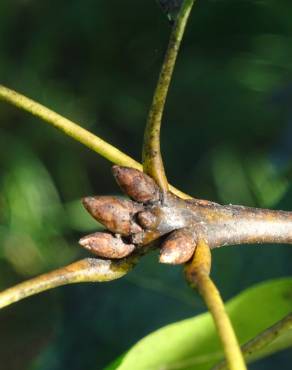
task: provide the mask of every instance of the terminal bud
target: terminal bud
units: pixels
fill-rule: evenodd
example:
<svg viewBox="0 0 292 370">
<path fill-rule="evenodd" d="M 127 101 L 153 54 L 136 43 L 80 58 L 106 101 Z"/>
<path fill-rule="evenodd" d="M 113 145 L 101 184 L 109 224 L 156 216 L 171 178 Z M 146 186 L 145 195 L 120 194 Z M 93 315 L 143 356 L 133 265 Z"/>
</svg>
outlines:
<svg viewBox="0 0 292 370">
<path fill-rule="evenodd" d="M 136 201 L 143 203 L 158 201 L 159 199 L 159 187 L 152 178 L 140 171 L 129 167 L 123 167 L 115 165 L 112 169 L 113 174 L 118 184 L 121 188 L 128 196 Z"/>
<path fill-rule="evenodd" d="M 94 254 L 100 257 L 112 259 L 119 259 L 127 256 L 132 253 L 135 248 L 134 244 L 126 244 L 119 236 L 115 236 L 109 233 L 103 232 L 98 232 L 93 234 L 88 235 L 80 239 L 79 244 Z"/>
<path fill-rule="evenodd" d="M 87 197 L 83 198 L 83 205 L 87 210 L 95 219 L 101 223 L 109 230 L 115 233 L 123 235 L 128 235 L 137 233 L 142 231 L 142 228 L 135 222 L 133 218 L 135 214 L 143 209 L 143 206 L 128 200 L 120 199 L 110 196 L 98 196 L 94 197 Z"/>
</svg>

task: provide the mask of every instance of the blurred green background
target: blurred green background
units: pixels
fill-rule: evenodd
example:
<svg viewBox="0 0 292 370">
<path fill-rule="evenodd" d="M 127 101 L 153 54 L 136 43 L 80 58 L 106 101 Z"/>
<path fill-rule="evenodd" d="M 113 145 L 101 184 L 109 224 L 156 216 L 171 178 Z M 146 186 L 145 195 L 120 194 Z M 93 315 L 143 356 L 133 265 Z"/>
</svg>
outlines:
<svg viewBox="0 0 292 370">
<path fill-rule="evenodd" d="M 162 135 L 163 156 L 170 181 L 181 189 L 196 196 L 221 202 L 292 210 L 291 164 L 292 150 L 292 5 L 291 1 L 259 1 L 210 0 L 199 1 L 194 8 L 178 60 L 167 104 Z M 69 1 L 43 0 L 0 0 L 0 81 L 74 120 L 137 159 L 140 155 L 145 121 L 171 27 L 154 0 L 147 1 L 73 0 Z M 146 256 L 134 271 L 119 281 L 103 284 L 86 284 L 59 288 L 24 301 L 0 311 L 0 370 L 66 370 L 100 369 L 148 333 L 168 323 L 191 316 L 206 309 L 200 299 L 186 286 L 180 268 L 157 264 L 157 255 Z M 81 208 L 80 197 L 91 194 L 113 194 L 120 193 L 110 173 L 110 163 L 37 119 L 0 101 L 0 290 L 30 277 L 68 263 L 86 255 L 77 244 L 78 238 L 100 227 Z M 291 274 L 292 257 L 291 246 L 246 246 L 223 248 L 213 252 L 213 276 L 226 300 L 255 282 Z M 291 369 L 292 352 L 286 351 L 252 365 L 251 369 Z"/>
</svg>

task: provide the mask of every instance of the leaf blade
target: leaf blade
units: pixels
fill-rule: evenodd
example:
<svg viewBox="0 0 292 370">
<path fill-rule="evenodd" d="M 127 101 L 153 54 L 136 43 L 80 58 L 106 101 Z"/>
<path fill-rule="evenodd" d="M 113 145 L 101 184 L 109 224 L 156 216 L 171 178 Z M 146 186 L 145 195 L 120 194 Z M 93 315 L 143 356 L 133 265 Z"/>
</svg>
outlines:
<svg viewBox="0 0 292 370">
<path fill-rule="evenodd" d="M 211 317 L 207 312 L 195 317 L 171 324 L 156 331 L 147 336 L 134 345 L 125 356 L 117 369 L 122 370 L 138 369 L 143 370 L 149 369 L 158 370 L 189 370 L 193 369 L 200 370 L 206 370 L 217 363 L 223 356 L 219 341 L 217 337 Z M 226 306 L 241 344 L 246 342 L 291 312 L 292 304 L 292 278 L 283 278 L 259 284 L 248 289 L 229 301 Z M 286 338 L 282 337 L 271 343 L 268 350 L 262 350 L 253 356 L 252 361 L 292 345 L 292 336 L 289 332 Z"/>
</svg>

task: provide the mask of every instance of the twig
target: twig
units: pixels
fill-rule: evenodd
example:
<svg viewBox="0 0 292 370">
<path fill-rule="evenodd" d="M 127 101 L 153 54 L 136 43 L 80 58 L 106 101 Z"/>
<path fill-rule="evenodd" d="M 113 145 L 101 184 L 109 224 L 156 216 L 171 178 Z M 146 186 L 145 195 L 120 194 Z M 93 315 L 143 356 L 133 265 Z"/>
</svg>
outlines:
<svg viewBox="0 0 292 370">
<path fill-rule="evenodd" d="M 2 308 L 25 298 L 56 287 L 69 284 L 85 282 L 104 282 L 117 279 L 125 275 L 134 267 L 138 260 L 137 255 L 117 261 L 105 260 L 94 258 L 87 258 L 73 263 L 69 265 L 31 279 L 0 292 L 0 308 Z"/>
<path fill-rule="evenodd" d="M 248 360 L 259 351 L 265 348 L 280 336 L 281 334 L 290 329 L 292 329 L 292 313 L 290 313 L 281 320 L 272 326 L 265 330 L 257 336 L 242 346 L 242 352 L 244 356 L 245 360 L 249 361 Z M 227 363 L 224 361 L 215 366 L 212 370 L 227 370 Z"/>
<path fill-rule="evenodd" d="M 122 166 L 126 166 L 138 169 L 142 171 L 142 165 L 118 149 L 82 127 L 48 108 L 21 94 L 2 85 L 0 85 L 0 100 L 3 100 L 21 109 L 30 113 L 46 122 L 102 156 L 111 162 Z M 170 190 L 175 194 L 184 199 L 192 198 L 190 196 L 171 186 L 170 185 Z"/>
<path fill-rule="evenodd" d="M 194 0 L 185 0 L 175 22 L 171 33 L 169 42 L 157 85 L 155 90 L 151 107 L 149 113 L 144 135 L 143 158 L 143 170 L 155 180 L 162 190 L 167 191 L 168 189 L 168 184 L 161 155 L 160 146 L 160 132 L 162 116 L 168 91 L 174 68 L 177 56 L 187 21 L 193 5 Z"/>
<path fill-rule="evenodd" d="M 185 270 L 186 278 L 192 287 L 196 287 L 203 298 L 213 318 L 219 336 L 222 344 L 229 370 L 246 370 L 246 367 L 241 350 L 229 318 L 225 310 L 224 304 L 220 295 L 220 294 L 215 285 L 209 276 L 211 264 L 211 257 L 210 248 L 202 238 L 197 245 L 194 257 L 190 263 L 186 265 Z"/>
<path fill-rule="evenodd" d="M 92 150 L 103 156 L 105 158 L 114 163 L 141 169 L 141 165 L 137 162 L 119 150 L 75 123 L 65 118 L 57 113 L 17 92 L 1 85 L 0 86 L 0 99 L 4 100 L 22 109 L 43 120 L 63 132 L 67 135 L 80 142 Z"/>
</svg>

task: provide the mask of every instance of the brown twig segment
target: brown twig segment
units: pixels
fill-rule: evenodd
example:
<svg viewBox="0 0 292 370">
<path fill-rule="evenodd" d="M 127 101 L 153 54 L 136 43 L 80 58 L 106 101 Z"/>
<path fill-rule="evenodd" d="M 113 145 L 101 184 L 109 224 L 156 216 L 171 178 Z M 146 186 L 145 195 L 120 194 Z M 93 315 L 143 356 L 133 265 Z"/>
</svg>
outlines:
<svg viewBox="0 0 292 370">
<path fill-rule="evenodd" d="M 247 207 L 232 205 L 224 206 L 212 203 L 205 205 L 187 201 L 193 211 L 194 222 L 197 219 L 197 228 L 203 231 L 211 248 L 219 247 L 228 245 L 247 244 L 276 243 L 283 243 L 292 244 L 292 212 Z"/>
<path fill-rule="evenodd" d="M 259 351 L 265 348 L 275 340 L 283 333 L 287 331 L 292 329 L 292 313 L 290 313 L 281 320 L 261 333 L 257 336 L 245 344 L 241 347 L 244 357 L 247 362 Z M 225 360 L 214 367 L 212 370 L 228 370 L 227 364 Z"/>
<path fill-rule="evenodd" d="M 165 235 L 170 234 L 161 246 L 160 262 L 173 264 L 184 263 L 191 258 L 196 246 L 196 240 L 204 238 L 207 242 L 210 248 L 239 244 L 264 243 L 292 243 L 292 213 L 288 212 L 231 205 L 225 206 L 205 200 L 184 200 L 168 192 L 163 192 L 148 175 L 134 169 L 114 166 L 113 172 L 118 183 L 129 196 L 137 201 L 126 200 L 108 196 L 88 197 L 84 198 L 83 202 L 86 208 L 92 216 L 107 227 L 114 235 L 107 234 L 105 238 L 104 233 L 91 235 L 82 239 L 81 245 L 86 247 L 101 257 L 108 258 L 121 258 L 135 250 L 152 242 Z M 99 238 L 100 246 L 96 245 Z"/>
<path fill-rule="evenodd" d="M 78 261 L 67 266 L 44 274 L 21 283 L 0 293 L 0 308 L 2 308 L 25 298 L 56 287 L 69 284 L 87 282 L 104 282 L 117 279 L 128 273 L 135 265 L 137 261 L 137 256 L 132 257 L 115 262 L 108 260 L 104 260 L 93 258 L 88 258 Z"/>
<path fill-rule="evenodd" d="M 209 245 L 202 239 L 198 241 L 193 260 L 185 266 L 185 275 L 187 280 L 191 286 L 197 288 L 204 300 L 213 318 L 219 336 L 222 344 L 229 370 L 245 370 L 247 369 L 236 337 L 231 323 L 227 314 L 222 300 L 220 294 L 215 285 L 209 276 L 211 264 L 211 255 Z"/>
<path fill-rule="evenodd" d="M 161 155 L 160 144 L 160 132 L 162 116 L 168 91 L 174 68 L 177 56 L 187 21 L 193 5 L 194 0 L 185 0 L 177 17 L 176 21 L 173 26 L 168 46 L 153 98 L 151 107 L 149 113 L 144 135 L 144 142 L 142 155 L 143 159 L 143 168 L 144 172 L 150 175 L 157 183 L 162 190 L 167 191 L 168 189 L 168 184 Z"/>
</svg>

